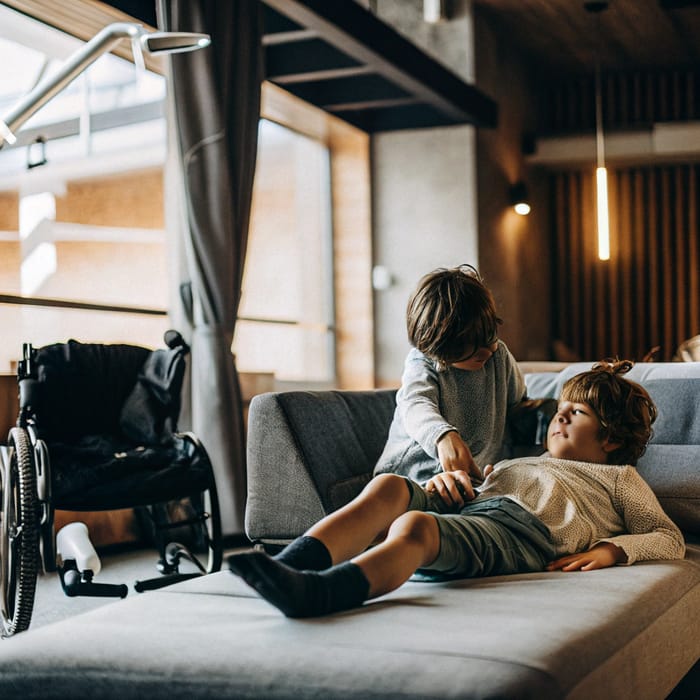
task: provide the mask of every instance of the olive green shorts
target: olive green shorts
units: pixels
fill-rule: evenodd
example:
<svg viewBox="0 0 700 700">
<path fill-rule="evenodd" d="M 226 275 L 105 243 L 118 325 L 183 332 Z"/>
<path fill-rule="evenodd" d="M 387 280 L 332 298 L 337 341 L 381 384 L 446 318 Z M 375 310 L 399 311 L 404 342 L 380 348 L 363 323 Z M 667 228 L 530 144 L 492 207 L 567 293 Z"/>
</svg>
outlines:
<svg viewBox="0 0 700 700">
<path fill-rule="evenodd" d="M 416 572 L 414 579 L 429 580 L 511 574 L 543 570 L 548 562 L 556 558 L 556 553 L 550 538 L 548 528 L 537 518 L 513 501 L 505 497 L 496 497 L 472 501 L 464 505 L 457 511 L 444 503 L 437 493 L 428 492 L 415 482 L 406 479 L 411 496 L 407 510 L 416 510 L 429 513 L 435 517 L 440 532 L 440 551 L 434 562 Z"/>
</svg>

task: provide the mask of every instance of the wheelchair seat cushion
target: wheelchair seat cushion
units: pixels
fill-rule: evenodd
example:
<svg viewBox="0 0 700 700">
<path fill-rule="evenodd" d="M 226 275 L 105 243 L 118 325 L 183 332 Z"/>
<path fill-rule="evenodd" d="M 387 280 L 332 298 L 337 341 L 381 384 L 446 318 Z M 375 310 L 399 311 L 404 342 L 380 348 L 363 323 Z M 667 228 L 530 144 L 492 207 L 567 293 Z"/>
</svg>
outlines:
<svg viewBox="0 0 700 700">
<path fill-rule="evenodd" d="M 108 435 L 84 436 L 73 443 L 53 442 L 50 446 L 50 457 L 52 480 L 52 499 L 55 508 L 67 510 L 107 510 L 144 505 L 172 500 L 202 491 L 210 486 L 211 474 L 206 456 L 189 440 L 174 434 L 169 441 L 160 445 L 136 445 L 121 438 Z"/>
</svg>

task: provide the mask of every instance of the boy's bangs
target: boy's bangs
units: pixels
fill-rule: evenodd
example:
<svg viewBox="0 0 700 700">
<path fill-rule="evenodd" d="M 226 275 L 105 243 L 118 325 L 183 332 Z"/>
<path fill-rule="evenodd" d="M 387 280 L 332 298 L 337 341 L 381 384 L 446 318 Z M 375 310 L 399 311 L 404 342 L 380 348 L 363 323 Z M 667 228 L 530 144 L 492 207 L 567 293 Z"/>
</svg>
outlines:
<svg viewBox="0 0 700 700">
<path fill-rule="evenodd" d="M 602 407 L 601 384 L 601 372 L 591 373 L 586 372 L 576 376 L 567 381 L 562 389 L 560 398 L 565 401 L 569 401 L 573 403 L 580 403 L 588 405 L 594 412 L 604 426 L 605 422 L 600 414 L 600 410 Z"/>
<path fill-rule="evenodd" d="M 582 382 L 577 382 L 575 383 L 568 383 L 563 388 L 561 394 L 561 399 L 575 403 L 590 403 L 590 397 L 593 392 L 591 386 Z"/>
<path fill-rule="evenodd" d="M 500 320 L 490 313 L 484 313 L 471 324 L 465 331 L 460 339 L 462 347 L 461 352 L 463 357 L 465 349 L 475 353 L 481 348 L 491 346 L 498 338 L 497 326 Z"/>
</svg>

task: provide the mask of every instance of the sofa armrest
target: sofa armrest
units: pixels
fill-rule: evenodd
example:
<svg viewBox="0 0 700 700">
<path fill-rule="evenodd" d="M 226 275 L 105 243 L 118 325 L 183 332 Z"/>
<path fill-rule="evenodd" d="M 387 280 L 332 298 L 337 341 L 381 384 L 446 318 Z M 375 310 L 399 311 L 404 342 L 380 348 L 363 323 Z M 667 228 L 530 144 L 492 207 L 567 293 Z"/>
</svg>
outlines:
<svg viewBox="0 0 700 700">
<path fill-rule="evenodd" d="M 261 394 L 252 399 L 249 410 L 247 455 L 248 495 L 245 518 L 246 535 L 253 541 L 268 544 L 280 544 L 297 537 L 325 515 L 350 501 L 371 478 L 373 468 L 384 446 L 395 407 L 395 390 L 374 390 L 370 391 L 325 391 L 317 392 L 295 391 Z"/>
</svg>

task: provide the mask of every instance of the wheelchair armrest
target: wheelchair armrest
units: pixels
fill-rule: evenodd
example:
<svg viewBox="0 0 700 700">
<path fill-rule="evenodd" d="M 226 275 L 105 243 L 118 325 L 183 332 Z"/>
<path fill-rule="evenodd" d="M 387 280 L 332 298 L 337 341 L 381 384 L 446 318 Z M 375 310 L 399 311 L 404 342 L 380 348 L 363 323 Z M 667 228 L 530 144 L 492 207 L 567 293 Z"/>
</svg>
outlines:
<svg viewBox="0 0 700 700">
<path fill-rule="evenodd" d="M 25 377 L 18 377 L 19 401 L 20 410 L 25 410 L 30 409 L 35 403 L 38 397 L 40 389 L 38 380 L 34 377 L 29 376 Z"/>
</svg>

